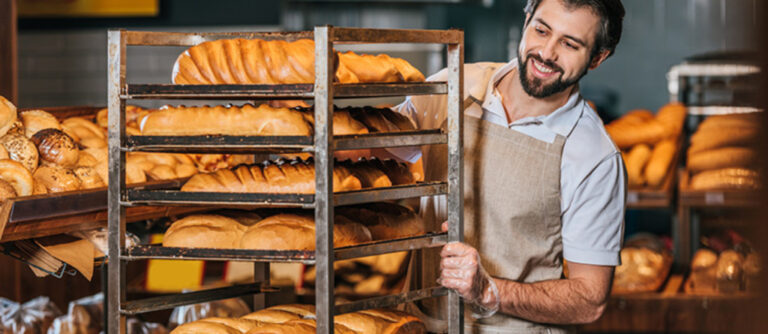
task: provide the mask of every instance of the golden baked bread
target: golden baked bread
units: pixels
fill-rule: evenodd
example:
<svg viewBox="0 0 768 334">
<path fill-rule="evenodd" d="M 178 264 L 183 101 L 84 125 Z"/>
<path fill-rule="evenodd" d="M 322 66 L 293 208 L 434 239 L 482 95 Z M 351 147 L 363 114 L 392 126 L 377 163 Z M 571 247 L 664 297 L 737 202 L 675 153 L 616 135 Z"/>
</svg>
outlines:
<svg viewBox="0 0 768 334">
<path fill-rule="evenodd" d="M 259 321 L 241 318 L 210 317 L 198 320 L 202 322 L 207 322 L 221 324 L 236 329 L 242 333 L 246 333 L 250 330 L 265 325 Z"/>
<path fill-rule="evenodd" d="M 242 334 L 242 332 L 236 329 L 223 324 L 212 322 L 200 321 L 196 321 L 180 325 L 172 330 L 169 334 Z"/>
<path fill-rule="evenodd" d="M 224 39 L 202 43 L 188 49 L 177 58 L 173 68 L 172 81 L 177 84 L 287 84 L 310 83 L 314 82 L 314 41 L 306 39 L 289 42 L 278 40 L 268 41 L 257 39 Z M 424 81 L 424 76 L 406 61 L 386 56 L 357 55 L 351 52 L 337 53 L 338 63 L 335 80 L 343 83 Z"/>
<path fill-rule="evenodd" d="M 757 190 L 761 185 L 761 180 L 757 171 L 745 168 L 726 168 L 704 171 L 696 174 L 691 177 L 690 184 L 690 188 L 694 190 L 717 190 L 734 189 Z"/>
<path fill-rule="evenodd" d="M 0 179 L 0 201 L 4 201 L 8 199 L 13 198 L 17 196 L 16 192 L 13 186 L 8 182 L 2 179 Z"/>
<path fill-rule="evenodd" d="M 73 172 L 81 182 L 80 189 L 90 189 L 104 187 L 108 186 L 103 181 L 94 168 L 85 166 L 79 166 L 72 169 Z"/>
<path fill-rule="evenodd" d="M 106 134 L 104 130 L 94 123 L 81 117 L 70 117 L 61 123 L 62 130 L 75 140 L 78 143 L 87 138 L 97 138 L 106 141 Z"/>
<path fill-rule="evenodd" d="M 242 238 L 240 246 L 245 249 L 292 250 L 315 250 L 315 226 L 314 219 L 311 215 L 295 214 L 279 214 L 267 218 L 248 228 Z M 333 228 L 333 247 L 343 247 L 371 241 L 371 233 L 366 227 L 341 216 L 336 216 Z"/>
<path fill-rule="evenodd" d="M 394 185 L 401 185 L 414 184 L 417 178 L 411 171 L 408 165 L 400 163 L 393 159 L 382 160 L 373 158 L 375 159 L 368 159 L 367 162 L 375 166 L 384 172 Z"/>
<path fill-rule="evenodd" d="M 738 126 L 732 127 L 710 127 L 698 130 L 690 137 L 690 146 L 687 153 L 692 154 L 708 150 L 733 146 L 753 146 L 758 144 L 760 128 L 756 126 L 748 126 L 744 127 Z"/>
<path fill-rule="evenodd" d="M 61 129 L 61 126 L 57 118 L 51 114 L 43 110 L 29 110 L 20 113 L 19 116 L 25 129 L 25 136 L 29 138 L 41 130 L 50 128 L 55 129 Z"/>
<path fill-rule="evenodd" d="M 247 104 L 240 107 L 209 106 L 197 107 L 170 107 L 147 114 L 140 122 L 140 130 L 143 135 L 215 135 L 219 134 L 249 136 L 270 136 L 285 135 L 306 136 L 312 134 L 312 125 L 305 121 L 303 114 L 297 110 L 285 108 L 274 108 L 264 104 L 257 106 Z"/>
<path fill-rule="evenodd" d="M 314 165 L 310 162 L 295 161 L 290 163 L 245 166 L 245 165 L 238 166 L 234 170 L 226 169 L 219 170 L 213 173 L 199 174 L 192 177 L 182 186 L 181 191 L 200 192 L 228 192 L 251 193 L 301 193 L 310 194 L 315 192 L 315 184 Z M 333 183 L 334 191 L 344 191 L 361 189 L 361 183 L 348 169 L 338 165 L 333 172 L 334 179 Z"/>
<path fill-rule="evenodd" d="M 5 135 L 15 124 L 18 118 L 17 113 L 17 109 L 15 105 L 2 96 L 0 96 L 0 136 Z"/>
<path fill-rule="evenodd" d="M 650 159 L 652 154 L 652 152 L 648 145 L 644 144 L 640 144 L 634 146 L 629 152 L 624 155 L 624 159 L 627 173 L 627 185 L 630 187 L 642 187 L 645 183 L 645 179 L 643 174 L 643 170 Z"/>
<path fill-rule="evenodd" d="M 212 154 L 187 154 L 188 157 L 192 159 L 194 163 L 200 172 L 212 172 L 220 169 L 243 164 L 251 164 L 255 163 L 254 155 Z"/>
<path fill-rule="evenodd" d="M 145 115 L 153 111 L 152 110 L 144 109 L 140 107 L 132 105 L 125 105 L 126 126 L 126 130 L 130 128 L 138 129 L 138 121 Z M 105 129 L 108 128 L 108 108 L 103 108 L 98 111 L 95 121 L 96 124 Z"/>
<path fill-rule="evenodd" d="M 673 102 L 663 106 L 663 107 L 659 109 L 656 115 L 656 120 L 660 121 L 667 129 L 668 137 L 676 137 L 681 134 L 687 113 L 685 105 L 678 102 Z"/>
<path fill-rule="evenodd" d="M 418 318 L 403 312 L 373 309 L 375 310 L 367 310 L 339 315 L 334 318 L 335 322 L 344 326 L 358 333 L 407 334 L 417 334 L 426 333 L 426 329 L 424 324 Z"/>
<path fill-rule="evenodd" d="M 654 118 L 639 124 L 620 123 L 617 125 L 612 126 L 609 124 L 606 129 L 616 145 L 621 149 L 626 149 L 639 144 L 643 144 L 652 145 L 670 136 L 670 134 L 664 124 Z"/>
<path fill-rule="evenodd" d="M 205 214 L 207 215 L 191 215 L 174 222 L 166 232 L 163 239 L 163 246 L 168 247 L 203 248 L 217 248 L 234 249 L 239 248 L 240 240 L 247 228 L 237 221 L 223 216 Z"/>
<path fill-rule="evenodd" d="M 189 177 L 197 173 L 197 168 L 193 160 L 185 154 L 157 153 L 133 152 L 126 153 L 126 182 L 132 183 L 137 182 L 146 182 L 147 177 L 153 180 L 169 180 Z"/>
<path fill-rule="evenodd" d="M 746 168 L 754 166 L 757 162 L 758 155 L 755 149 L 743 147 L 727 147 L 692 153 L 688 154 L 687 169 L 695 173 L 702 171 L 717 169 L 736 167 Z"/>
<path fill-rule="evenodd" d="M 246 334 L 311 334 L 316 333 L 316 326 L 314 320 L 296 320 L 284 323 L 270 323 L 260 327 L 254 328 Z M 339 334 L 348 332 L 335 328 L 334 329 L 334 333 Z"/>
<path fill-rule="evenodd" d="M 44 185 L 49 193 L 52 193 L 79 190 L 81 186 L 81 181 L 74 172 L 70 169 L 54 166 L 42 166 L 37 169 L 33 175 L 34 181 Z"/>
<path fill-rule="evenodd" d="M 31 140 L 37 148 L 41 164 L 46 165 L 50 164 L 67 168 L 75 166 L 80 158 L 79 150 L 74 140 L 61 130 L 50 128 L 37 131 L 31 138 Z"/>
<path fill-rule="evenodd" d="M 648 186 L 654 188 L 659 188 L 667 175 L 676 171 L 670 169 L 671 165 L 677 150 L 677 138 L 673 137 L 668 139 L 663 140 L 655 145 L 644 171 L 644 178 Z"/>
<path fill-rule="evenodd" d="M 716 278 L 718 255 L 713 251 L 706 249 L 700 249 L 695 253 L 691 263 L 691 273 L 685 285 L 685 293 L 706 294 L 716 293 Z"/>
<path fill-rule="evenodd" d="M 672 260 L 671 256 L 643 247 L 626 247 L 620 251 L 621 259 L 621 265 L 616 267 L 612 290 L 612 293 L 618 294 L 656 291 L 660 288 L 669 272 Z"/>
<path fill-rule="evenodd" d="M 353 163 L 349 160 L 348 160 L 338 164 L 347 168 L 352 171 L 353 175 L 360 180 L 362 188 L 370 188 L 391 187 L 393 184 L 389 178 L 382 170 L 371 164 L 364 161 Z"/>
<path fill-rule="evenodd" d="M 701 122 L 697 128 L 697 131 L 711 131 L 715 132 L 719 129 L 728 128 L 748 128 L 759 127 L 762 123 L 762 113 L 749 113 L 745 114 L 740 114 L 718 115 L 708 116 L 705 120 Z"/>
<path fill-rule="evenodd" d="M 369 133 L 368 129 L 364 124 L 357 120 L 350 114 L 349 110 L 343 109 L 335 109 L 333 116 L 333 135 L 342 135 L 365 134 Z M 311 108 L 297 108 L 296 110 L 300 111 L 304 117 L 309 123 L 313 130 L 314 128 L 314 110 Z"/>
<path fill-rule="evenodd" d="M 39 154 L 37 148 L 34 143 L 23 135 L 13 133 L 9 133 L 0 138 L 0 144 L 8 151 L 10 159 L 20 162 L 23 165 L 31 172 L 35 171 L 39 162 Z"/>
<path fill-rule="evenodd" d="M 7 182 L 13 187 L 17 196 L 28 196 L 33 194 L 35 183 L 33 176 L 28 169 L 19 162 L 9 159 L 2 159 L 0 162 L 0 180 Z"/>
<path fill-rule="evenodd" d="M 383 240 L 401 238 L 411 236 L 420 235 L 425 233 L 425 225 L 421 218 L 412 210 L 403 206 L 391 203 L 383 202 L 347 207 L 340 207 L 336 209 L 337 214 L 359 222 L 366 226 L 371 232 L 373 240 Z"/>
</svg>

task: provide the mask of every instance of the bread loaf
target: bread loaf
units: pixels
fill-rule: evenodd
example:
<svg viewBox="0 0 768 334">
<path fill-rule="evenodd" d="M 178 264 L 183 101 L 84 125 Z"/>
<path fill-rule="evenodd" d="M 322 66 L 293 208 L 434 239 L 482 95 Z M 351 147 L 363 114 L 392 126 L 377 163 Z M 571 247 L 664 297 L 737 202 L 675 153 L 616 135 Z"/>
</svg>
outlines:
<svg viewBox="0 0 768 334">
<path fill-rule="evenodd" d="M 48 128 L 36 132 L 31 138 L 32 143 L 36 146 L 39 154 L 39 159 L 44 166 L 50 164 L 67 168 L 74 167 L 77 163 L 80 156 L 78 147 L 74 140 L 61 130 L 52 128 Z"/>
<path fill-rule="evenodd" d="M 396 160 L 390 159 L 385 160 L 375 159 L 370 159 L 366 161 L 383 171 L 394 185 L 401 185 L 414 184 L 416 181 L 416 176 L 414 175 L 406 164 L 397 162 Z"/>
<path fill-rule="evenodd" d="M 309 162 L 296 161 L 291 163 L 258 165 L 247 166 L 243 165 L 237 167 L 233 170 L 223 169 L 212 173 L 195 175 L 181 187 L 181 191 L 200 192 L 229 192 L 252 193 L 301 193 L 310 194 L 315 192 L 315 184 L 314 165 Z M 348 169 L 338 165 L 333 174 L 334 179 L 333 183 L 334 191 L 344 191 L 361 189 L 361 183 Z"/>
<path fill-rule="evenodd" d="M 196 321 L 180 325 L 172 330 L 170 334 L 242 334 L 242 332 L 236 329 L 223 324 L 212 322 L 200 321 Z"/>
<path fill-rule="evenodd" d="M 174 222 L 166 232 L 163 241 L 163 246 L 168 247 L 201 248 L 215 248 L 234 249 L 239 248 L 240 241 L 247 228 L 235 220 L 223 216 L 215 215 L 191 215 Z"/>
<path fill-rule="evenodd" d="M 750 126 L 748 127 L 709 127 L 709 129 L 699 130 L 690 137 L 690 146 L 687 153 L 692 154 L 704 151 L 732 146 L 752 146 L 757 145 L 760 128 Z"/>
<path fill-rule="evenodd" d="M 674 173 L 674 170 L 670 171 L 671 164 L 674 159 L 677 149 L 677 139 L 673 137 L 673 138 L 663 140 L 654 146 L 651 156 L 644 170 L 644 178 L 648 186 L 653 188 L 657 188 L 661 185 L 665 178 L 670 173 Z"/>
<path fill-rule="evenodd" d="M 697 131 L 712 131 L 716 133 L 718 129 L 729 128 L 748 128 L 759 127 L 762 123 L 762 113 L 749 113 L 747 114 L 714 115 L 708 117 L 698 125 Z"/>
<path fill-rule="evenodd" d="M 279 214 L 267 218 L 248 228 L 241 241 L 241 248 L 248 249 L 291 250 L 315 250 L 315 225 L 313 217 L 309 215 L 287 214 Z M 333 247 L 341 247 L 359 244 L 365 242 L 371 241 L 371 233 L 365 226 L 340 216 L 336 216 L 333 228 Z"/>
<path fill-rule="evenodd" d="M 652 153 L 648 145 L 640 144 L 633 147 L 625 156 L 625 162 L 627 173 L 627 183 L 629 187 L 636 187 L 643 186 L 645 182 L 643 171 L 650 158 Z"/>
<path fill-rule="evenodd" d="M 761 184 L 759 174 L 754 170 L 743 168 L 725 168 L 705 171 L 695 174 L 690 181 L 690 189 L 696 190 L 738 189 L 755 190 L 759 188 Z"/>
<path fill-rule="evenodd" d="M 686 108 L 682 103 L 677 102 L 673 102 L 662 107 L 656 114 L 656 119 L 662 123 L 667 129 L 668 137 L 678 137 L 682 131 L 682 128 L 684 124 L 687 113 Z"/>
<path fill-rule="evenodd" d="M 15 125 L 18 118 L 16 106 L 5 98 L 0 95 L 0 136 L 3 136 Z"/>
<path fill-rule="evenodd" d="M 279 305 L 256 311 L 241 317 L 243 319 L 247 319 L 267 323 L 283 323 L 294 320 L 297 320 L 314 317 L 315 313 L 315 309 L 314 305 L 302 304 L 286 304 L 284 305 Z"/>
<path fill-rule="evenodd" d="M 719 169 L 735 167 L 747 168 L 755 165 L 757 161 L 757 153 L 754 149 L 742 147 L 727 147 L 692 153 L 688 154 L 687 168 L 694 173 L 707 170 Z"/>
<path fill-rule="evenodd" d="M 314 82 L 314 41 L 305 39 L 289 42 L 279 40 L 269 41 L 254 39 L 225 39 L 201 43 L 190 48 L 180 55 L 174 65 L 172 77 L 175 84 L 287 84 L 310 83 Z M 385 56 L 357 55 L 351 52 L 336 54 L 339 60 L 336 73 L 336 81 L 345 83 L 416 81 L 424 81 L 424 76 L 406 61 Z"/>
<path fill-rule="evenodd" d="M 8 159 L 2 159 L 0 162 L 0 180 L 7 182 L 13 187 L 17 196 L 27 196 L 33 194 L 35 180 L 34 182 L 33 176 L 27 168 L 20 163 L 16 161 Z"/>
<path fill-rule="evenodd" d="M 401 238 L 411 236 L 420 235 L 425 233 L 425 227 L 424 223 L 416 213 L 409 209 L 403 206 L 391 203 L 382 202 L 348 207 L 341 207 L 337 208 L 337 214 L 360 222 L 369 229 L 374 240 L 383 240 Z"/>
<path fill-rule="evenodd" d="M 29 110 L 20 113 L 20 117 L 25 130 L 25 136 L 30 138 L 39 131 L 45 129 L 56 129 L 60 130 L 61 126 L 57 118 L 51 114 L 43 110 Z"/>
<path fill-rule="evenodd" d="M 206 318 L 199 320 L 202 322 L 216 323 L 237 329 L 240 333 L 245 333 L 253 329 L 264 325 L 265 324 L 255 320 L 239 318 L 212 317 L 210 318 Z"/>
<path fill-rule="evenodd" d="M 391 187 L 393 184 L 387 175 L 380 169 L 371 164 L 363 162 L 357 163 L 353 163 L 349 160 L 338 164 L 350 169 L 355 177 L 360 180 L 362 188 L 370 188 Z"/>
<path fill-rule="evenodd" d="M 44 185 L 49 193 L 52 193 L 79 190 L 81 186 L 81 181 L 72 170 L 55 166 L 42 166 L 37 169 L 33 175 L 35 182 L 39 183 Z"/>
</svg>

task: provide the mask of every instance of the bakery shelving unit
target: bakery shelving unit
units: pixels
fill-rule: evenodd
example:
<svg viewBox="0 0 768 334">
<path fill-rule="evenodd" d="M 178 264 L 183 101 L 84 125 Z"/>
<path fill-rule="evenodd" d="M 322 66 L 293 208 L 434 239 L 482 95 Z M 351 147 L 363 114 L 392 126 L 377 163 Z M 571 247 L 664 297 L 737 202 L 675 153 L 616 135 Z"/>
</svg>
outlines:
<svg viewBox="0 0 768 334">
<path fill-rule="evenodd" d="M 269 304 L 269 262 L 297 262 L 315 264 L 317 269 L 316 288 L 317 333 L 333 333 L 333 315 L 369 308 L 391 306 L 417 300 L 448 295 L 449 305 L 447 316 L 449 333 L 459 333 L 463 326 L 463 307 L 457 294 L 439 286 L 339 305 L 334 302 L 334 282 L 333 261 L 414 249 L 442 246 L 449 241 L 462 241 L 463 221 L 462 114 L 461 101 L 463 81 L 463 32 L 459 30 L 399 30 L 342 28 L 322 26 L 306 32 L 234 33 L 175 33 L 110 30 L 108 43 L 109 107 L 109 171 L 111 181 L 109 187 L 109 246 L 108 333 L 125 333 L 125 315 L 135 314 L 246 294 L 256 294 L 255 308 Z M 248 208 L 261 207 L 290 207 L 314 209 L 316 225 L 316 251 L 221 250 L 161 247 L 156 245 L 144 245 L 126 249 L 124 239 L 126 208 L 142 205 L 186 206 L 207 205 Z M 304 38 L 315 39 L 315 84 L 266 85 L 193 85 L 129 84 L 126 80 L 126 47 L 135 45 L 154 46 L 192 46 L 203 42 L 225 38 L 254 38 L 291 41 Z M 181 192 L 178 188 L 125 188 L 125 153 L 129 151 L 219 153 L 309 152 L 314 154 L 317 193 L 308 195 L 282 194 L 242 194 Z M 183 137 L 125 136 L 125 102 L 132 99 L 239 99 L 243 100 L 314 99 L 315 127 L 313 136 L 189 136 Z M 422 236 L 333 249 L 333 228 L 334 206 L 421 196 L 443 195 L 447 196 L 450 228 L 447 233 L 429 233 Z M 332 193 L 333 150 L 424 145 L 448 144 L 448 182 L 432 182 L 379 189 Z M 349 84 L 334 83 L 333 46 L 340 43 L 425 43 L 445 45 L 450 76 L 447 82 L 411 83 Z M 138 300 L 126 301 L 125 262 L 148 258 L 251 261 L 255 263 L 255 283 L 204 291 Z M 423 130 L 394 133 L 350 136 L 331 136 L 333 101 L 340 98 L 380 97 L 442 93 L 448 97 L 448 124 L 446 130 Z"/>
</svg>

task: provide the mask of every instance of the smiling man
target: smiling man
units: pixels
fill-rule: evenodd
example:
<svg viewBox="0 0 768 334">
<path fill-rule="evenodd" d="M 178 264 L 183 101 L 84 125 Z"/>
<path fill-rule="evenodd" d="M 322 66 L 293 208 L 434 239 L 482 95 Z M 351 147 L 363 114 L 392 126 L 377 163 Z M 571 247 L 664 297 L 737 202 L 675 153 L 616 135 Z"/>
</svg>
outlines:
<svg viewBox="0 0 768 334">
<path fill-rule="evenodd" d="M 429 286 L 437 280 L 443 286 L 456 290 L 464 298 L 473 317 L 467 321 L 468 331 L 479 333 L 556 333 L 568 330 L 562 325 L 592 322 L 602 315 L 610 289 L 614 266 L 619 264 L 625 200 L 625 179 L 622 159 L 595 112 L 579 94 L 578 82 L 587 73 L 598 68 L 614 51 L 620 39 L 624 9 L 619 0 L 528 0 L 524 27 L 517 58 L 507 63 L 478 63 L 465 65 L 465 243 L 452 243 L 437 252 L 424 252 L 414 263 L 423 273 L 412 284 Z M 397 110 L 409 116 L 420 128 L 437 128 L 445 125 L 445 97 L 420 96 L 408 98 Z M 423 149 L 390 149 L 391 154 L 413 162 L 423 154 L 426 180 L 443 180 L 445 176 L 445 147 Z M 446 217 L 445 198 L 423 198 L 420 210 L 429 228 L 438 229 Z M 445 314 L 428 301 L 422 305 L 427 317 Z M 448 74 L 444 69 L 428 80 L 444 81 Z M 569 275 L 563 279 L 563 259 L 568 261 Z M 440 331 L 442 322 L 428 321 L 434 331 Z"/>
</svg>

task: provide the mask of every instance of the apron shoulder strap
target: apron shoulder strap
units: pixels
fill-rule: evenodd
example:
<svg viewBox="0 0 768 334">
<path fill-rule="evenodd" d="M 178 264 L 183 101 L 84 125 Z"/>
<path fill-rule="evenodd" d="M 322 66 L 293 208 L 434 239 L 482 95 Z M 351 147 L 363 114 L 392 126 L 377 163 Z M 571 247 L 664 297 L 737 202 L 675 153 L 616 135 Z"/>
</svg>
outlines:
<svg viewBox="0 0 768 334">
<path fill-rule="evenodd" d="M 483 62 L 479 63 L 465 64 L 465 85 L 467 92 L 467 96 L 465 99 L 463 104 L 465 108 L 474 103 L 482 105 L 484 101 L 488 86 L 493 76 L 497 69 L 506 64 L 506 63 Z"/>
</svg>

